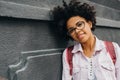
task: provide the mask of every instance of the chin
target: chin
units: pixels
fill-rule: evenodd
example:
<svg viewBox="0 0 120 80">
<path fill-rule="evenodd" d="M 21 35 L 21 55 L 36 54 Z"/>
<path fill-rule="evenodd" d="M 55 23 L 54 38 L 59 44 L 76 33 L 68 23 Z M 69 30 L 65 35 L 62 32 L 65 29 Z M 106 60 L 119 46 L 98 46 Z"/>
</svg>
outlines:
<svg viewBox="0 0 120 80">
<path fill-rule="evenodd" d="M 78 42 L 82 44 L 86 43 L 87 40 L 83 39 L 82 40 L 78 40 Z"/>
</svg>

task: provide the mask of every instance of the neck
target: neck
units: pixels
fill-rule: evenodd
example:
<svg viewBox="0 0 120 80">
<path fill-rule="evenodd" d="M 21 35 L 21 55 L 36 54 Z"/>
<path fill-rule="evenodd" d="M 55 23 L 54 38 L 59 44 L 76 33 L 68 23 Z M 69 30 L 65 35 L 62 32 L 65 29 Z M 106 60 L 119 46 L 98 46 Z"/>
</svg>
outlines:
<svg viewBox="0 0 120 80">
<path fill-rule="evenodd" d="M 84 54 L 89 57 L 91 57 L 92 53 L 93 55 L 95 44 L 96 40 L 94 36 L 92 36 L 89 40 L 89 41 L 84 42 L 86 43 L 81 44 L 83 49 Z"/>
</svg>

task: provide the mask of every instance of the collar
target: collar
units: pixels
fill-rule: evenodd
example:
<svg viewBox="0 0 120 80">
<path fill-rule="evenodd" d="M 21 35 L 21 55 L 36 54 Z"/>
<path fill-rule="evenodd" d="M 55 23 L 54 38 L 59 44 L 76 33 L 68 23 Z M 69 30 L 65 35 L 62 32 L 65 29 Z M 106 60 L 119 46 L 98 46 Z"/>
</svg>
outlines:
<svg viewBox="0 0 120 80">
<path fill-rule="evenodd" d="M 104 47 L 105 48 L 104 42 L 101 40 L 100 40 L 95 36 L 96 41 L 95 46 L 95 52 L 97 51 L 101 51 Z M 76 43 L 73 48 L 72 53 L 83 52 L 82 47 L 80 43 L 76 42 Z"/>
</svg>

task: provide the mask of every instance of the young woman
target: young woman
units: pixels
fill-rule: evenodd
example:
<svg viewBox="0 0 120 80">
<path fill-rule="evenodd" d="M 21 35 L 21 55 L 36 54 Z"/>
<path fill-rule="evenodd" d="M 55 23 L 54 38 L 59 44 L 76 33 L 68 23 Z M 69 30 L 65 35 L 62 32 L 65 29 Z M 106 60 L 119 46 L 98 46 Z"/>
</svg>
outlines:
<svg viewBox="0 0 120 80">
<path fill-rule="evenodd" d="M 69 4 L 67 4 L 64 0 L 63 2 L 63 6 L 56 6 L 52 12 L 53 14 L 53 18 L 56 25 L 56 27 L 58 27 L 60 31 L 67 39 L 71 39 L 77 42 L 75 43 L 71 52 L 73 54 L 72 59 L 72 65 L 73 63 L 72 70 L 72 74 L 70 74 L 70 66 L 67 60 L 67 58 L 68 48 L 65 49 L 63 53 L 63 67 L 62 80 L 101 80 L 119 80 L 120 78 L 120 48 L 117 43 L 113 42 L 112 43 L 114 47 L 116 58 L 115 65 L 106 48 L 104 41 L 98 39 L 98 38 L 91 32 L 95 30 L 96 21 L 96 17 L 95 12 L 96 14 L 94 7 L 86 3 L 82 3 L 78 1 L 74 0 L 71 0 Z"/>
</svg>

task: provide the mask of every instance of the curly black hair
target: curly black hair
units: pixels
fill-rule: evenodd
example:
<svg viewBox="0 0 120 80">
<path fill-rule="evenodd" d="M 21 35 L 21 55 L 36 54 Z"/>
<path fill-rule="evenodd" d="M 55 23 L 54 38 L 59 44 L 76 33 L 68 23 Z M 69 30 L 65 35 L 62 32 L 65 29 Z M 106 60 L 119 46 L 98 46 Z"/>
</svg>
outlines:
<svg viewBox="0 0 120 80">
<path fill-rule="evenodd" d="M 66 23 L 68 19 L 74 16 L 78 16 L 82 17 L 87 21 L 91 21 L 93 26 L 92 25 L 92 29 L 90 30 L 94 31 L 95 30 L 96 20 L 96 12 L 94 8 L 94 6 L 90 6 L 90 5 L 86 3 L 82 3 L 76 0 L 71 0 L 69 4 L 68 4 L 63 0 L 63 6 L 59 6 L 55 7 L 54 8 L 52 11 L 54 25 L 58 28 L 58 30 L 67 40 L 72 39 L 71 37 L 67 35 L 67 32 Z"/>
</svg>

